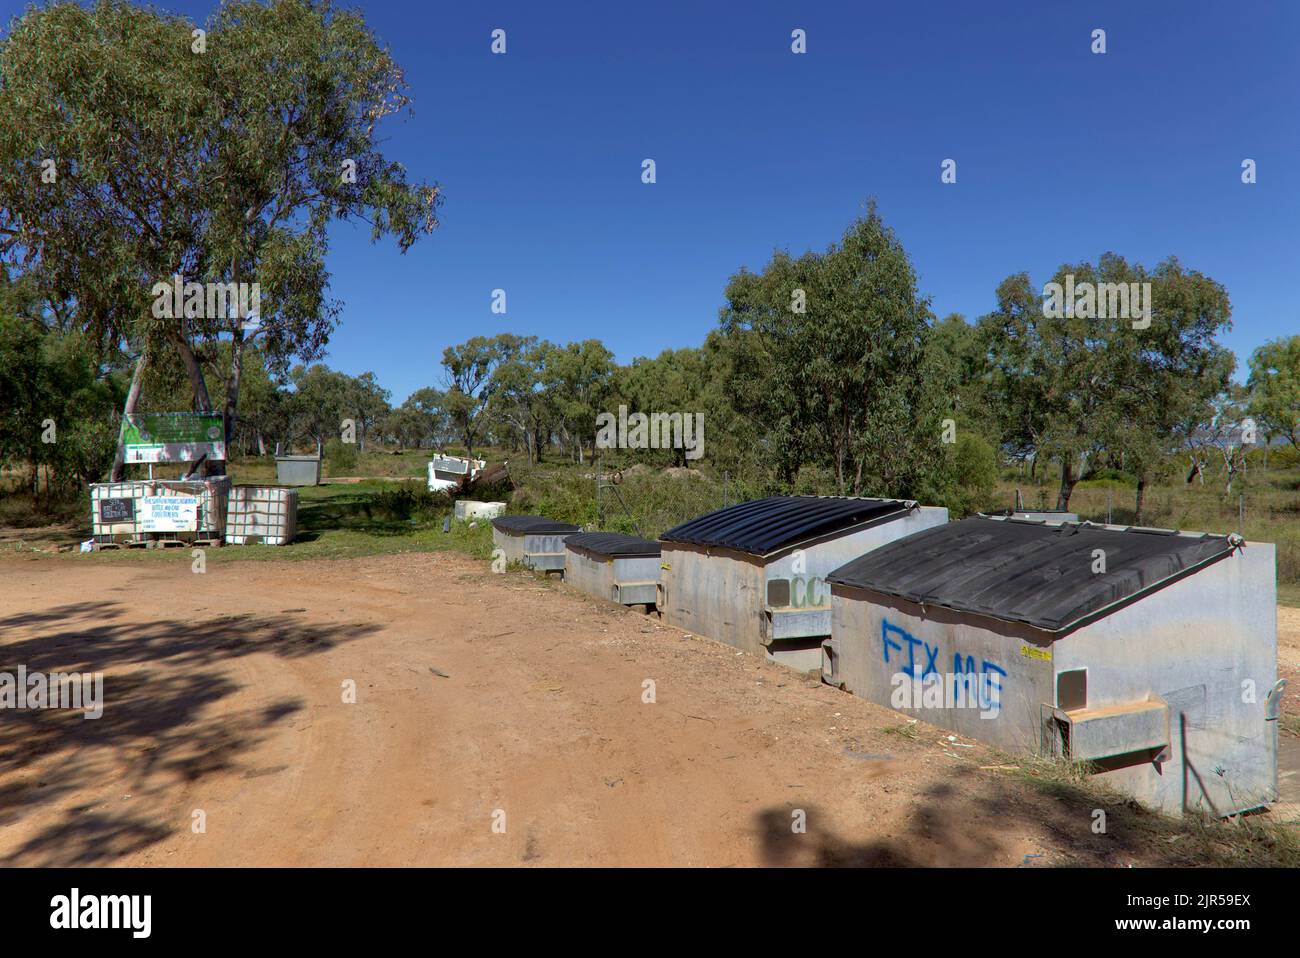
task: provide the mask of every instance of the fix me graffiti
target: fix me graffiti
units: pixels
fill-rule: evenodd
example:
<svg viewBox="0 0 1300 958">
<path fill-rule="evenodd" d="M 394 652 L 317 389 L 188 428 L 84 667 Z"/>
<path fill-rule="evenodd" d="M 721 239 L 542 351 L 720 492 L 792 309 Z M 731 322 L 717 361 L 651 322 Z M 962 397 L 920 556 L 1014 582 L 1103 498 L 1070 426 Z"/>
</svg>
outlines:
<svg viewBox="0 0 1300 958">
<path fill-rule="evenodd" d="M 891 679 L 891 706 L 901 709 L 960 708 L 980 709 L 981 718 L 995 718 L 1000 712 L 1002 680 L 1008 673 L 995 662 L 983 658 L 977 667 L 975 657 L 953 652 L 951 670 L 942 673 L 939 668 L 941 648 L 916 637 L 885 619 L 881 621 L 882 655 L 884 663 L 894 669 Z"/>
</svg>

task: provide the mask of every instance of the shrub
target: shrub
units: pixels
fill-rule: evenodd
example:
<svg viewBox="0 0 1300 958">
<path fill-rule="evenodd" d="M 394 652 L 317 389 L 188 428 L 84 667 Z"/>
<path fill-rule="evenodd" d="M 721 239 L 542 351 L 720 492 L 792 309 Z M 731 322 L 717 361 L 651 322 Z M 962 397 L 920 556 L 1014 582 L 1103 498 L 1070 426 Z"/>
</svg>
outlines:
<svg viewBox="0 0 1300 958">
<path fill-rule="evenodd" d="M 356 469 L 358 461 L 358 454 L 356 444 L 344 443 L 339 438 L 331 438 L 326 442 L 323 455 L 330 474 L 334 476 L 348 474 Z"/>
</svg>

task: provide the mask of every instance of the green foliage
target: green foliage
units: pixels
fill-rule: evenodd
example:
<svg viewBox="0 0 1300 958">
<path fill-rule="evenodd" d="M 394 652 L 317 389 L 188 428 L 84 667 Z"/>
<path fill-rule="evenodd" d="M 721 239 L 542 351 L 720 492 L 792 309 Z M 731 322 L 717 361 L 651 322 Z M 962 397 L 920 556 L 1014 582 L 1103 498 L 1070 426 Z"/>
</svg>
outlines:
<svg viewBox="0 0 1300 958">
<path fill-rule="evenodd" d="M 1250 374 L 1248 385 L 1251 391 L 1249 411 L 1257 420 L 1261 431 L 1266 438 L 1277 436 L 1285 438 L 1293 448 L 1300 448 L 1300 334 L 1269 342 L 1255 350 L 1250 359 Z"/>
<path fill-rule="evenodd" d="M 535 338 L 503 333 L 493 337 L 475 336 L 465 343 L 445 348 L 442 361 L 448 386 L 441 396 L 441 407 L 457 436 L 472 456 L 474 446 L 486 431 L 489 405 L 495 391 L 504 384 L 497 374 L 501 366 L 513 371 L 518 363 L 528 363 L 527 355 L 536 346 Z M 513 386 L 513 375 L 504 382 Z"/>
<path fill-rule="evenodd" d="M 255 338 L 271 367 L 280 373 L 294 354 L 308 361 L 321 353 L 339 308 L 326 297 L 328 226 L 334 220 L 364 220 L 374 239 L 392 234 L 402 252 L 436 226 L 437 186 L 406 183 L 404 169 L 381 154 L 375 124 L 409 105 L 401 70 L 358 13 L 307 0 L 221 4 L 198 41 L 189 20 L 119 0 L 101 0 L 89 7 L 63 1 L 29 9 L 0 41 L 0 255 L 34 281 L 63 329 L 80 329 L 96 349 L 141 351 L 153 363 L 174 352 L 186 370 L 196 408 L 213 409 L 201 356 L 226 336 L 235 346 L 227 351 L 223 409 L 229 441 L 237 411 L 244 343 Z M 261 292 L 258 329 L 249 330 L 236 309 L 220 315 L 173 317 L 158 309 L 156 286 L 178 273 L 190 282 L 257 283 Z"/>
<path fill-rule="evenodd" d="M 309 367 L 297 366 L 289 374 L 295 391 L 284 399 L 284 410 L 288 417 L 291 437 L 305 436 L 323 444 L 330 437 L 341 437 L 345 420 L 351 420 L 356 443 L 363 452 L 371 430 L 390 412 L 387 400 L 391 394 L 379 386 L 373 373 L 369 372 L 353 377 L 318 363 Z"/>
<path fill-rule="evenodd" d="M 395 444 L 400 448 L 436 448 L 444 445 L 450 437 L 450 420 L 445 407 L 443 393 L 428 387 L 416 391 L 398 408 L 392 410 L 379 420 L 377 431 L 383 440 Z"/>
<path fill-rule="evenodd" d="M 379 490 L 373 501 L 374 511 L 390 519 L 431 522 L 447 511 L 450 505 L 450 499 L 443 493 L 430 491 L 426 486 L 411 481 Z"/>
<path fill-rule="evenodd" d="M 948 508 L 951 518 L 955 519 L 995 508 L 994 493 L 998 478 L 997 455 L 991 444 L 973 432 L 959 431 L 954 443 L 945 447 L 946 454 L 940 468 L 927 477 L 917 492 L 917 497 L 923 504 L 944 506 Z"/>
<path fill-rule="evenodd" d="M 939 419 L 944 402 L 925 377 L 925 345 L 930 317 L 928 302 L 917 293 L 915 273 L 900 243 L 872 205 L 825 254 L 807 253 L 797 259 L 779 251 L 759 275 L 742 269 L 728 284 L 720 322 L 731 360 L 728 386 L 737 410 L 761 427 L 760 441 L 782 478 L 790 483 L 806 463 L 832 468 L 841 494 L 910 495 L 942 468 Z"/>
<path fill-rule="evenodd" d="M 978 331 L 981 352 L 988 360 L 986 402 L 994 412 L 999 441 L 1015 455 L 1055 460 L 1062 465 L 1058 507 L 1066 508 L 1075 483 L 1109 458 L 1122 456 L 1143 475 L 1201 431 L 1201 425 L 1213 417 L 1213 400 L 1226 390 L 1233 367 L 1233 355 L 1213 340 L 1216 333 L 1229 326 L 1230 307 L 1224 287 L 1170 258 L 1150 273 L 1109 252 L 1096 265 L 1085 263 L 1060 266 L 1052 281 L 1065 287 L 1069 275 L 1077 285 L 1151 283 L 1149 328 L 1133 328 L 1138 316 L 1089 317 L 1071 307 L 1063 316 L 1045 308 L 1043 299 L 1023 273 L 1008 278 L 997 288 L 998 308 L 980 320 Z"/>
<path fill-rule="evenodd" d="M 323 451 L 324 462 L 330 476 L 345 476 L 352 475 L 358 463 L 358 453 L 356 443 L 344 443 L 340 438 L 331 438 L 324 444 Z"/>
<path fill-rule="evenodd" d="M 446 539 L 447 547 L 463 552 L 476 559 L 487 560 L 491 558 L 493 547 L 492 527 L 490 522 L 485 520 L 474 520 L 470 521 L 452 521 Z"/>
<path fill-rule="evenodd" d="M 1078 488 L 1101 488 L 1119 490 L 1133 490 L 1137 484 L 1137 477 L 1119 470 L 1113 469 L 1099 469 L 1089 474 L 1089 478 L 1078 483 Z"/>
<path fill-rule="evenodd" d="M 598 501 L 595 480 L 590 472 L 571 464 L 546 464 L 531 467 L 511 465 L 511 472 L 516 488 L 508 500 L 510 513 L 536 514 L 593 528 L 643 535 L 654 538 L 673 526 L 693 517 L 722 507 L 724 500 L 732 503 L 758 497 L 761 492 L 732 481 L 725 487 L 716 475 L 698 470 L 672 469 L 662 470 L 636 465 L 623 472 L 619 484 L 612 490 L 606 490 Z"/>
<path fill-rule="evenodd" d="M 61 335 L 30 319 L 15 316 L 4 293 L 6 286 L 0 273 L 0 465 L 30 467 L 32 493 L 37 495 L 42 475 L 48 495 L 60 498 L 74 497 L 83 483 L 100 480 L 112 462 L 117 434 L 112 412 L 120 398 L 121 382 L 100 376 L 93 350 L 81 334 Z"/>
<path fill-rule="evenodd" d="M 997 459 L 993 447 L 977 435 L 963 433 L 958 436 L 955 444 L 953 469 L 957 494 L 956 501 L 956 511 L 960 516 L 990 509 L 997 479 Z"/>
<path fill-rule="evenodd" d="M 609 388 L 614 368 L 613 355 L 599 340 L 587 340 L 562 346 L 543 344 L 540 356 L 540 384 L 545 400 L 548 417 L 558 433 L 561 443 L 578 462 L 584 461 L 586 450 L 594 445 L 597 415 L 608 406 Z"/>
</svg>

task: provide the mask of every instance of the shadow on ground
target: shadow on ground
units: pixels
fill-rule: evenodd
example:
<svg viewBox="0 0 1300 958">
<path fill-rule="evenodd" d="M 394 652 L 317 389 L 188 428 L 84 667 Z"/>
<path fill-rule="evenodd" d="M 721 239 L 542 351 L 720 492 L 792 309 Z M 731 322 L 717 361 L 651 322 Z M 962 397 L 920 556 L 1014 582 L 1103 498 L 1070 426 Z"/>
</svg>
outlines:
<svg viewBox="0 0 1300 958">
<path fill-rule="evenodd" d="M 795 805 L 769 807 L 756 814 L 755 825 L 764 864 L 776 867 L 986 867 L 1011 863 L 1020 867 L 1067 866 L 1205 866 L 1300 867 L 1300 840 L 1295 829 L 1258 816 L 1227 822 L 1191 815 L 1181 819 L 1164 816 L 1123 797 L 1098 791 L 1087 784 L 1056 780 L 1036 782 L 1021 778 L 985 776 L 970 767 L 956 769 L 950 780 L 921 792 L 898 833 L 859 844 L 823 826 L 826 817 L 819 808 L 805 806 L 806 833 L 793 830 Z M 1015 835 L 1032 835 L 1034 851 L 1013 862 L 1012 843 Z M 1104 812 L 1105 832 L 1094 831 L 1098 810 Z"/>
<path fill-rule="evenodd" d="M 117 602 L 85 602 L 0 618 L 0 637 L 22 628 L 34 635 L 0 642 L 0 671 L 15 674 L 21 664 L 29 673 L 103 673 L 103 715 L 89 721 L 79 709 L 0 710 L 0 829 L 15 825 L 37 810 L 48 811 L 82 790 L 111 782 L 121 790 L 111 802 L 60 808 L 59 820 L 0 858 L 0 866 L 78 866 L 107 864 L 163 839 L 183 823 L 155 821 L 146 815 L 111 807 L 128 799 L 135 808 L 147 805 L 177 782 L 194 782 L 215 771 L 236 767 L 240 755 L 263 739 L 268 729 L 302 709 L 300 700 L 283 700 L 246 710 L 209 715 L 209 706 L 240 690 L 223 672 L 222 664 L 256 652 L 291 658 L 318 654 L 379 631 L 374 624 L 315 625 L 248 615 L 232 615 L 193 623 L 176 619 L 142 622 Z"/>
</svg>

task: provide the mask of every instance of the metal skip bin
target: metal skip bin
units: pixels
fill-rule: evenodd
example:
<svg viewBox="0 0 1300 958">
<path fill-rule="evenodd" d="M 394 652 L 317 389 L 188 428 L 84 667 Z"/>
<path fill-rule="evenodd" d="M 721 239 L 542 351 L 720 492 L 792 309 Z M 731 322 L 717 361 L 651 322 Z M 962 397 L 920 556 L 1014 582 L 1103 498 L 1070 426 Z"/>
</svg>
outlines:
<svg viewBox="0 0 1300 958">
<path fill-rule="evenodd" d="M 648 610 L 656 604 L 661 548 L 659 543 L 620 533 L 589 532 L 571 535 L 566 539 L 565 581 L 594 596 L 623 605 L 644 605 Z"/>
<path fill-rule="evenodd" d="M 848 497 L 785 496 L 754 500 L 703 515 L 669 530 L 660 539 L 662 547 L 658 609 L 667 623 L 802 671 L 821 671 L 823 639 L 831 634 L 830 592 L 824 576 L 844 563 L 896 539 L 947 521 L 947 509 L 901 500 Z"/>
<path fill-rule="evenodd" d="M 1168 814 L 1201 811 L 1221 817 L 1266 806 L 1277 799 L 1277 725 L 1276 548 L 1270 543 L 1243 542 L 1239 537 L 1086 523 L 1055 523 L 980 516 L 922 532 L 884 547 L 831 572 L 833 623 L 823 668 L 825 680 L 886 707 L 1001 748 L 1084 762 L 1111 787 Z"/>
<path fill-rule="evenodd" d="M 321 480 L 321 457 L 317 455 L 281 455 L 276 457 L 277 483 L 286 486 L 312 486 L 319 485 Z"/>
<path fill-rule="evenodd" d="M 565 542 L 568 536 L 581 531 L 579 526 L 530 515 L 507 515 L 492 519 L 494 549 L 499 549 L 507 563 L 517 563 L 534 570 L 550 572 L 557 571 L 563 575 L 566 555 Z"/>
<path fill-rule="evenodd" d="M 231 490 L 227 521 L 226 542 L 236 545 L 263 544 L 280 546 L 289 544 L 296 537 L 296 517 L 298 505 L 298 490 L 293 488 L 267 487 L 236 487 Z"/>
</svg>

